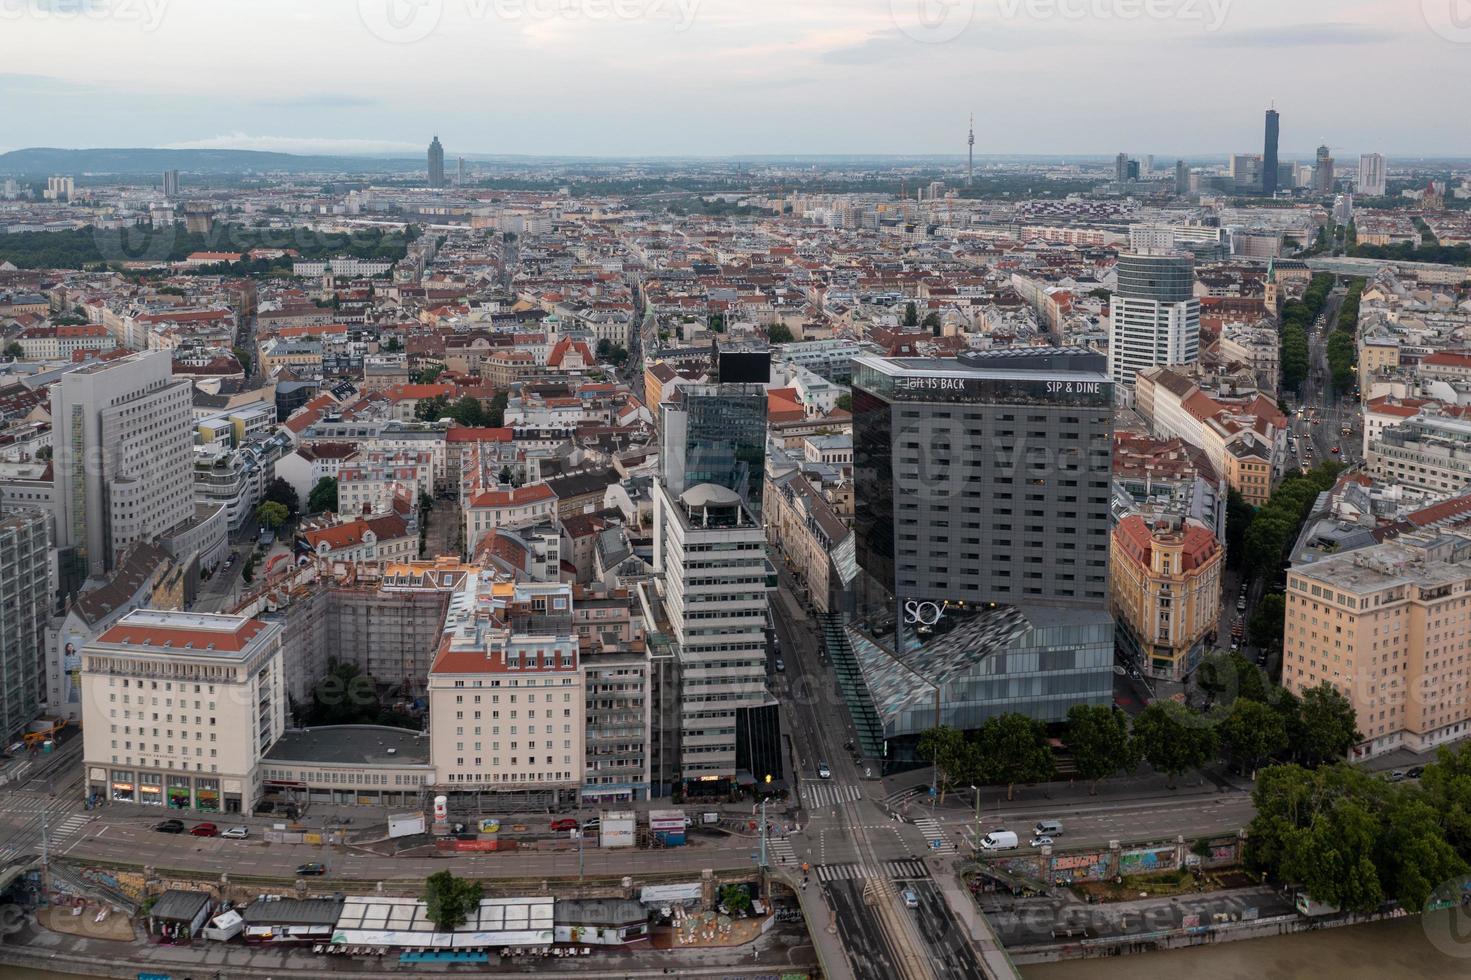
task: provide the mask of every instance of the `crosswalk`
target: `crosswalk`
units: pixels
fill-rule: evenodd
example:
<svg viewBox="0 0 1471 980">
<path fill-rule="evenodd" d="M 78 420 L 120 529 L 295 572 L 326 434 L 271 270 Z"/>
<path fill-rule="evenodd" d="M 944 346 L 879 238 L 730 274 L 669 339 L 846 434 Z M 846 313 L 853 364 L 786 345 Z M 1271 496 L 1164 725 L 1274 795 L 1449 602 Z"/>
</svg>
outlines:
<svg viewBox="0 0 1471 980">
<path fill-rule="evenodd" d="M 68 817 L 49 835 L 54 846 L 58 844 L 67 843 L 85 827 L 90 818 L 84 813 L 74 813 Z"/>
<path fill-rule="evenodd" d="M 48 799 L 16 793 L 0 796 L 0 813 L 35 814 L 50 808 Z"/>
<path fill-rule="evenodd" d="M 924 789 L 920 787 L 914 787 L 909 789 L 897 791 L 883 798 L 882 805 L 887 809 L 892 810 L 900 807 L 921 795 Z"/>
<path fill-rule="evenodd" d="M 790 839 L 786 837 L 769 837 L 767 844 L 770 861 L 773 867 L 791 866 L 799 864 Z"/>
<path fill-rule="evenodd" d="M 926 879 L 930 877 L 929 871 L 922 861 L 911 859 L 902 859 L 886 861 L 881 871 L 860 863 L 837 863 L 826 865 L 820 865 L 815 869 L 819 882 L 829 882 L 881 878 L 900 881 Z"/>
<path fill-rule="evenodd" d="M 924 836 L 931 851 L 938 854 L 948 854 L 955 853 L 958 849 L 957 845 L 946 835 L 940 823 L 932 818 L 925 817 L 916 819 L 914 823 Z"/>
<path fill-rule="evenodd" d="M 832 806 L 857 801 L 863 797 L 861 787 L 850 785 L 843 785 L 825 781 L 804 780 L 801 784 L 802 803 L 809 809 Z"/>
</svg>

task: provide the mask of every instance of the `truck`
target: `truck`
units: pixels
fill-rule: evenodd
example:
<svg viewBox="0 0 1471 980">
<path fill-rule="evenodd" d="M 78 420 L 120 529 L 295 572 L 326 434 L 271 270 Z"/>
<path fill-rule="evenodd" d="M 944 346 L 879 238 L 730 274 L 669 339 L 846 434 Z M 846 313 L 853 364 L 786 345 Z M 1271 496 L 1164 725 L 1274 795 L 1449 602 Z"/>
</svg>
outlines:
<svg viewBox="0 0 1471 980">
<path fill-rule="evenodd" d="M 1012 831 L 998 830 L 988 833 L 979 843 L 980 849 L 988 851 L 1010 850 L 1015 849 L 1019 846 L 1018 834 Z"/>
</svg>

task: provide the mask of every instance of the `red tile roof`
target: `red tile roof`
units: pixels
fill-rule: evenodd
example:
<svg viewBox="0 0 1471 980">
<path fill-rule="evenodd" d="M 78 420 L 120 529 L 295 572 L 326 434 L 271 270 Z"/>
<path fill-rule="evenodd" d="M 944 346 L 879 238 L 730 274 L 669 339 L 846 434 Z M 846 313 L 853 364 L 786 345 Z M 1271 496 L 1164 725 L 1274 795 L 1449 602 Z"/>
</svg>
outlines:
<svg viewBox="0 0 1471 980">
<path fill-rule="evenodd" d="M 167 644 L 170 651 L 190 648 L 204 650 L 212 645 L 215 650 L 237 652 L 245 648 L 252 639 L 267 628 L 267 624 L 255 619 L 244 620 L 239 628 L 232 632 L 151 626 L 129 623 L 126 619 L 102 634 L 98 642 L 162 648 Z"/>
</svg>

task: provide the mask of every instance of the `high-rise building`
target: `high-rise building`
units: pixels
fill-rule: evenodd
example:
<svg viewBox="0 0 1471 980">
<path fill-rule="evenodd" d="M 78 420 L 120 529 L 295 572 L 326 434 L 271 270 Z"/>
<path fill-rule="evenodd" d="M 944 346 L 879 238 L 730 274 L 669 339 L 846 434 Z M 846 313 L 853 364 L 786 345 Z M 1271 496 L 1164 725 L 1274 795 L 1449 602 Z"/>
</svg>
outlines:
<svg viewBox="0 0 1471 980">
<path fill-rule="evenodd" d="M 855 541 L 861 600 L 870 631 L 849 630 L 887 738 L 911 738 L 938 722 L 972 730 L 997 713 L 1015 711 L 1048 721 L 1061 720 L 1074 703 L 1111 704 L 1114 629 L 1108 610 L 1111 454 L 1115 397 L 1103 356 L 1080 349 L 1027 348 L 963 354 L 955 358 L 856 357 L 854 383 Z"/>
<path fill-rule="evenodd" d="M 676 715 L 672 703 L 661 712 L 660 727 L 676 730 L 680 780 L 686 794 L 723 793 L 735 787 L 739 765 L 752 766 L 751 739 L 738 738 L 738 733 L 766 730 L 774 701 L 766 689 L 768 590 L 775 586 L 775 573 L 766 558 L 764 528 L 736 491 L 711 483 L 698 483 L 677 494 L 670 489 L 666 473 L 654 487 L 654 561 L 663 606 L 677 657 L 680 692 Z"/>
<path fill-rule="evenodd" d="M 163 171 L 163 192 L 166 198 L 172 200 L 178 198 L 180 191 L 179 172 L 175 169 Z"/>
<path fill-rule="evenodd" d="M 48 521 L 42 513 L 21 512 L 0 519 L 0 737 L 10 738 L 19 733 L 36 715 L 45 696 L 45 631 L 50 605 L 50 593 Z"/>
<path fill-rule="evenodd" d="M 1128 153 L 1119 153 L 1116 158 L 1115 163 L 1115 180 L 1119 183 L 1125 183 L 1129 178 L 1129 169 L 1130 159 Z"/>
<path fill-rule="evenodd" d="M 444 149 L 437 135 L 433 139 L 428 149 L 427 160 L 427 168 L 428 186 L 435 188 L 445 187 Z"/>
<path fill-rule="evenodd" d="M 1363 740 L 1350 754 L 1358 759 L 1400 749 L 1421 753 L 1466 736 L 1471 722 L 1471 617 L 1464 598 L 1471 589 L 1471 543 L 1461 536 L 1426 534 L 1294 564 L 1289 573 L 1284 634 L 1282 685 L 1297 695 L 1326 682 L 1351 701 Z"/>
<path fill-rule="evenodd" d="M 710 483 L 735 491 L 755 513 L 760 514 L 765 458 L 768 397 L 761 383 L 728 383 L 681 386 L 659 404 L 661 472 L 671 495 L 677 497 L 690 487 Z"/>
<path fill-rule="evenodd" d="M 1325 195 L 1333 193 L 1335 185 L 1335 162 L 1331 154 L 1331 150 L 1328 146 L 1324 145 L 1318 148 L 1316 154 L 1316 162 L 1313 174 L 1313 189 L 1317 194 Z"/>
<path fill-rule="evenodd" d="M 1257 193 L 1263 188 L 1263 161 L 1261 157 L 1253 154 L 1233 154 L 1230 159 L 1230 174 L 1234 181 L 1236 190 L 1241 193 Z"/>
<path fill-rule="evenodd" d="M 48 178 L 47 187 L 44 193 L 44 199 L 52 201 L 65 201 L 69 202 L 75 197 L 75 178 L 68 176 L 54 176 Z"/>
<path fill-rule="evenodd" d="M 1275 195 L 1278 188 L 1279 174 L 1279 152 L 1280 114 L 1273 108 L 1268 109 L 1265 118 L 1265 127 L 1264 150 L 1261 158 L 1262 192 L 1269 197 Z"/>
<path fill-rule="evenodd" d="M 974 169 L 974 147 L 975 143 L 974 120 L 973 114 L 971 113 L 968 137 L 968 157 L 967 180 L 967 186 L 973 185 Z"/>
<path fill-rule="evenodd" d="M 463 187 L 465 183 L 466 172 L 465 169 L 465 161 L 463 157 L 459 157 L 457 163 L 457 173 L 456 186 Z"/>
<path fill-rule="evenodd" d="M 91 365 L 64 375 L 51 389 L 51 410 L 53 426 L 57 546 L 76 549 L 90 576 L 110 571 L 119 554 L 131 543 L 158 537 L 195 519 L 192 390 L 189 380 L 173 377 L 170 351 L 152 351 Z"/>
<path fill-rule="evenodd" d="M 1116 264 L 1117 286 L 1112 299 L 1109 356 L 1111 376 L 1115 383 L 1132 388 L 1135 375 L 1141 370 L 1156 366 L 1194 363 L 1199 357 L 1201 304 L 1194 291 L 1194 259 L 1186 252 L 1164 252 L 1153 254 L 1121 253 Z"/>
<path fill-rule="evenodd" d="M 282 669 L 282 625 L 244 617 L 142 609 L 131 612 L 83 648 L 81 674 L 85 770 L 88 793 L 108 800 L 214 813 L 250 814 L 264 787 L 259 763 L 285 731 L 287 703 Z M 165 728 L 149 715 L 164 715 Z"/>
<path fill-rule="evenodd" d="M 1184 160 L 1178 160 L 1175 169 L 1175 193 L 1180 196 L 1188 195 L 1191 189 L 1190 184 L 1191 172 L 1189 167 Z"/>
<path fill-rule="evenodd" d="M 1387 170 L 1385 157 L 1377 152 L 1360 156 L 1357 189 L 1358 194 L 1363 197 L 1384 197 L 1387 192 Z"/>
</svg>

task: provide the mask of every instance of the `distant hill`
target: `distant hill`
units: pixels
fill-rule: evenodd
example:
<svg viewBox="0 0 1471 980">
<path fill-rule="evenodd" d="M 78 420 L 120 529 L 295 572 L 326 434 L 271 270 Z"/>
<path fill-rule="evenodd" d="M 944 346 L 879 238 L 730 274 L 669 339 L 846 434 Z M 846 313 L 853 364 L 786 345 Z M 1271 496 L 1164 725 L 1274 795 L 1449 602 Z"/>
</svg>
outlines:
<svg viewBox="0 0 1471 980">
<path fill-rule="evenodd" d="M 424 160 L 415 158 L 298 155 L 284 153 L 238 150 L 118 148 L 78 149 L 28 148 L 0 154 L 0 175 L 39 177 L 64 174 L 157 175 L 170 169 L 203 174 L 239 174 L 249 172 L 313 172 L 389 173 L 423 168 Z"/>
</svg>

